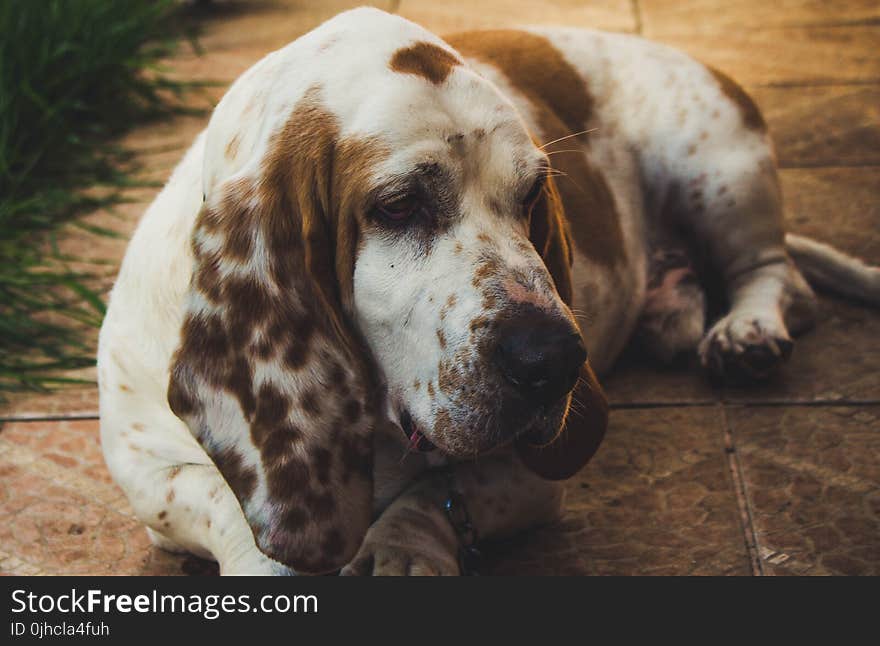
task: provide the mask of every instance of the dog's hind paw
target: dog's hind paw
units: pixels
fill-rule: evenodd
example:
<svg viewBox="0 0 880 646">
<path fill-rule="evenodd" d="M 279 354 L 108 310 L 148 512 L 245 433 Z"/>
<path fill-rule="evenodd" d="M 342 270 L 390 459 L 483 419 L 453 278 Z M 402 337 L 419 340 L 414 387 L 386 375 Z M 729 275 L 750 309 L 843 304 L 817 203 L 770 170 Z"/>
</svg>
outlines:
<svg viewBox="0 0 880 646">
<path fill-rule="evenodd" d="M 791 354 L 793 347 L 793 343 L 784 325 L 774 317 L 751 316 L 741 312 L 730 314 L 716 322 L 700 343 L 698 351 L 702 365 L 714 376 L 737 379 L 764 379 L 772 375 Z"/>
</svg>

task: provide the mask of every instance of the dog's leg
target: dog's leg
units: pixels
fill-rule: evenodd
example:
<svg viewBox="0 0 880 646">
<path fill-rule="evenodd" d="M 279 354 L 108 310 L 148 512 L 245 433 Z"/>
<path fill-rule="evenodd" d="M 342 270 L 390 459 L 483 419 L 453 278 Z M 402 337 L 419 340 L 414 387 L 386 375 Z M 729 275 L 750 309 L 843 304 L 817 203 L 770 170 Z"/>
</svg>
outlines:
<svg viewBox="0 0 880 646">
<path fill-rule="evenodd" d="M 182 425 L 169 411 L 157 411 L 131 395 L 124 401 L 118 387 L 108 388 L 110 381 L 106 376 L 102 381 L 103 388 L 101 434 L 106 462 L 116 482 L 122 487 L 137 517 L 146 524 L 153 544 L 162 549 L 177 552 L 183 551 L 218 561 L 222 574 L 271 574 L 288 573 L 286 568 L 268 558 L 259 551 L 237 500 L 223 477 Z M 141 420 L 152 419 L 153 429 Z"/>
<path fill-rule="evenodd" d="M 790 355 L 793 345 L 791 336 L 811 326 L 815 311 L 815 296 L 785 251 L 779 183 L 768 145 L 738 152 L 744 163 L 733 163 L 721 155 L 710 158 L 705 177 L 713 172 L 714 181 L 706 179 L 701 198 L 706 212 L 692 210 L 690 217 L 697 239 L 707 253 L 707 263 L 719 272 L 726 288 L 731 310 L 710 328 L 699 347 L 701 363 L 717 376 L 743 376 L 761 378 L 768 376 Z"/>
<path fill-rule="evenodd" d="M 561 513 L 563 493 L 561 484 L 540 479 L 525 468 L 510 451 L 501 455 L 484 457 L 477 462 L 459 463 L 453 468 L 451 481 L 447 472 L 428 471 L 388 506 L 370 528 L 356 557 L 341 572 L 346 575 L 451 575 L 460 573 L 457 555 L 460 541 L 443 508 L 452 488 L 461 493 L 473 525 L 481 538 L 495 538 L 513 534 L 526 528 L 555 520 Z"/>
<path fill-rule="evenodd" d="M 691 158 L 685 174 L 677 179 L 679 187 L 675 209 L 679 224 L 690 237 L 705 267 L 719 276 L 725 287 L 731 310 L 711 327 L 699 345 L 699 355 L 704 366 L 719 376 L 742 375 L 752 378 L 767 377 L 790 353 L 793 345 L 791 336 L 811 326 L 815 311 L 815 296 L 787 254 L 784 241 L 781 194 L 769 136 L 763 130 L 756 131 L 740 124 L 708 138 Z"/>
<path fill-rule="evenodd" d="M 136 477 L 133 489 L 128 491 L 133 508 L 140 519 L 147 524 L 151 539 L 157 547 L 176 552 L 184 551 L 219 561 L 221 575 L 247 574 L 258 575 L 293 574 L 288 568 L 268 558 L 257 549 L 251 530 L 246 521 L 237 500 L 215 466 L 200 464 L 187 464 L 166 466 Z"/>
</svg>

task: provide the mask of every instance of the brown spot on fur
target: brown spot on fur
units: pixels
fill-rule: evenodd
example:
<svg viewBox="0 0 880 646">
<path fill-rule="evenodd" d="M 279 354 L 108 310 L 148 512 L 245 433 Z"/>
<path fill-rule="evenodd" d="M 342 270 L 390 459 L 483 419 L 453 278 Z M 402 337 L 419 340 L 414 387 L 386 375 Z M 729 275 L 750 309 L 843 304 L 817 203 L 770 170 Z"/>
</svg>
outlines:
<svg viewBox="0 0 880 646">
<path fill-rule="evenodd" d="M 441 349 L 445 349 L 447 344 L 446 340 L 445 335 L 442 330 L 438 329 L 437 328 L 436 332 L 439 344 Z"/>
<path fill-rule="evenodd" d="M 343 415 L 347 423 L 352 424 L 356 422 L 360 417 L 362 410 L 361 404 L 357 400 L 349 399 L 346 402 L 343 408 Z"/>
<path fill-rule="evenodd" d="M 214 462 L 239 500 L 246 501 L 250 499 L 257 482 L 257 476 L 253 468 L 244 466 L 241 456 L 235 450 L 227 448 L 223 451 L 215 453 L 212 457 Z"/>
<path fill-rule="evenodd" d="M 119 389 L 120 387 L 120 391 L 130 393 L 128 392 L 132 392 L 132 389 L 128 386 L 124 384 L 120 384 Z"/>
<path fill-rule="evenodd" d="M 413 387 L 415 390 L 419 390 L 421 386 L 421 383 L 419 379 L 415 379 L 413 383 Z"/>
<path fill-rule="evenodd" d="M 163 510 L 158 513 L 158 518 L 159 520 L 163 520 L 167 515 L 167 511 Z"/>
<path fill-rule="evenodd" d="M 240 134 L 235 134 L 229 141 L 225 149 L 225 155 L 227 159 L 231 160 L 235 158 L 238 152 L 240 144 Z"/>
<path fill-rule="evenodd" d="M 174 500 L 175 496 L 175 490 L 171 489 L 167 492 L 166 497 L 166 503 L 170 503 Z"/>
<path fill-rule="evenodd" d="M 762 132 L 766 130 L 766 124 L 760 111 L 750 96 L 745 92 L 741 86 L 728 76 L 719 70 L 709 66 L 708 69 L 718 82 L 721 90 L 737 107 L 741 115 L 745 127 L 757 131 Z"/>
<path fill-rule="evenodd" d="M 480 287 L 484 281 L 497 275 L 501 269 L 501 263 L 495 255 L 488 255 L 478 265 L 474 272 L 472 283 L 474 287 Z"/>
<path fill-rule="evenodd" d="M 139 422 L 136 422 L 131 424 L 131 428 L 136 431 L 141 432 L 145 431 L 145 425 Z"/>
<path fill-rule="evenodd" d="M 389 65 L 392 70 L 396 72 L 420 76 L 435 85 L 443 83 L 456 65 L 461 63 L 452 53 L 433 44 L 425 42 L 419 42 L 408 47 L 397 50 L 392 57 Z"/>
<path fill-rule="evenodd" d="M 316 392 L 313 388 L 308 388 L 301 394 L 299 403 L 303 412 L 310 416 L 316 416 L 320 414 L 321 406 Z"/>
</svg>

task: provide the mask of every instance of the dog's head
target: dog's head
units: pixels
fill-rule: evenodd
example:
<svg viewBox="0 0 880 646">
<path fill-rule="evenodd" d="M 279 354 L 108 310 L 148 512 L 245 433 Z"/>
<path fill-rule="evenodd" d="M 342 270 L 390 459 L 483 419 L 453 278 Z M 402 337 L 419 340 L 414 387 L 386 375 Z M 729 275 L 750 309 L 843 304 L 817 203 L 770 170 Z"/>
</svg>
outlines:
<svg viewBox="0 0 880 646">
<path fill-rule="evenodd" d="M 510 103 L 442 41 L 413 24 L 372 9 L 344 13 L 259 63 L 235 83 L 214 112 L 205 144 L 204 202 L 193 237 L 194 270 L 180 343 L 172 368 L 168 399 L 174 412 L 184 419 L 234 489 L 263 552 L 304 572 L 336 569 L 354 554 L 371 519 L 371 432 L 387 417 L 423 448 L 433 445 L 456 457 L 471 456 L 517 439 L 524 461 L 545 476 L 564 476 L 590 452 L 560 440 L 576 382 L 585 390 L 590 430 L 601 435 L 605 417 L 604 398 L 589 368 L 580 332 L 566 303 L 570 298 L 570 253 L 549 163 Z M 570 425 L 564 439 L 579 435 Z"/>
</svg>

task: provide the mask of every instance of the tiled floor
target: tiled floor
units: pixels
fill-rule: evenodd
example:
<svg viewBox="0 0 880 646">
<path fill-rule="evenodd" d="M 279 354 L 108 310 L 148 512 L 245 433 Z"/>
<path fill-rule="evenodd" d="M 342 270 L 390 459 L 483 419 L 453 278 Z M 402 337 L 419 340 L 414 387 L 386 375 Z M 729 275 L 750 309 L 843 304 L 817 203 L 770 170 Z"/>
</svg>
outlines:
<svg viewBox="0 0 880 646">
<path fill-rule="evenodd" d="M 632 351 L 606 383 L 616 408 L 607 440 L 594 461 L 569 485 L 568 511 L 562 523 L 487 548 L 487 572 L 571 574 L 880 574 L 880 313 L 825 296 L 817 328 L 800 340 L 790 363 L 772 383 L 750 389 L 712 387 L 694 370 L 664 370 L 641 363 Z M 842 2 L 733 0 L 486 1 L 390 0 L 383 5 L 438 31 L 533 22 L 577 25 L 632 32 L 682 48 L 739 79 L 762 106 L 777 145 L 790 228 L 825 239 L 878 265 L 880 256 L 880 4 L 872 0 Z M 101 463 L 94 388 L 78 388 L 47 396 L 19 396 L 0 413 L 0 573 L 192 574 L 213 572 L 212 565 L 154 550 Z M 222 2 L 217 15 L 206 20 L 202 58 L 184 50 L 173 65 L 181 77 L 231 80 L 258 58 L 354 2 L 308 2 Z M 162 180 L 207 118 L 189 117 L 137 130 L 128 139 L 152 177 Z M 128 234 L 155 191 L 141 189 L 119 217 L 95 214 L 96 221 Z M 119 259 L 125 242 L 69 236 L 66 250 Z"/>
</svg>

